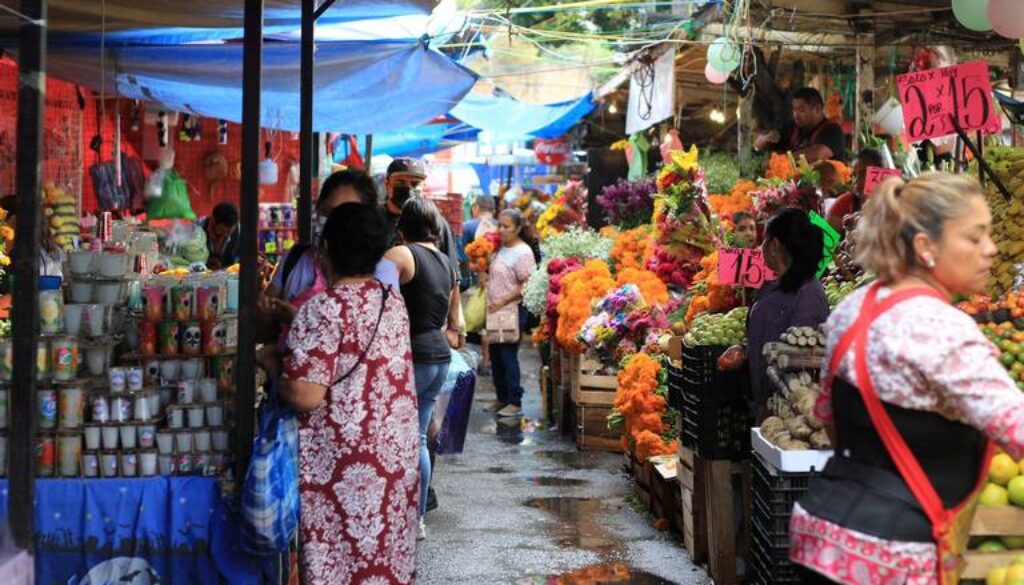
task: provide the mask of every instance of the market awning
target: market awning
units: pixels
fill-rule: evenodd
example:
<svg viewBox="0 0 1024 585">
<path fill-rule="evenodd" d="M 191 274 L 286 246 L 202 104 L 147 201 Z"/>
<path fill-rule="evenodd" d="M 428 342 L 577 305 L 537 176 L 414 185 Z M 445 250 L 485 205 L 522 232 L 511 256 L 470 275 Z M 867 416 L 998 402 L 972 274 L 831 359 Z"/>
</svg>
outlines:
<svg viewBox="0 0 1024 585">
<path fill-rule="evenodd" d="M 362 134 L 405 129 L 423 124 L 450 111 L 469 91 L 476 81 L 475 75 L 422 42 L 393 42 L 322 43 L 317 46 L 314 126 L 317 131 L 340 131 Z M 109 50 L 104 64 L 107 94 L 161 103 L 171 110 L 237 122 L 241 120 L 242 94 L 242 46 L 233 44 L 164 47 L 127 47 Z M 264 46 L 262 126 L 296 132 L 299 128 L 299 45 L 291 43 L 271 43 Z M 51 49 L 49 56 L 50 75 L 101 91 L 102 80 L 99 49 L 66 48 Z"/>
<path fill-rule="evenodd" d="M 564 134 L 595 108 L 592 92 L 576 100 L 549 104 L 528 104 L 507 96 L 470 93 L 450 112 L 452 116 L 478 129 L 489 132 L 496 137 L 503 139 L 514 137 L 555 138 Z"/>
<path fill-rule="evenodd" d="M 237 38 L 242 37 L 243 3 L 236 0 L 132 0 L 50 0 L 48 4 L 49 17 L 47 22 L 51 45 L 77 45 L 98 44 L 101 31 L 107 32 L 105 42 L 110 45 L 147 44 L 169 45 Z M 324 25 L 411 15 L 429 15 L 438 2 L 434 0 L 343 0 L 336 3 L 324 13 L 318 23 Z M 268 34 L 283 33 L 300 27 L 301 5 L 298 0 L 265 0 L 264 31 Z M 0 19 L 0 36 L 13 40 L 17 32 L 17 19 Z"/>
</svg>

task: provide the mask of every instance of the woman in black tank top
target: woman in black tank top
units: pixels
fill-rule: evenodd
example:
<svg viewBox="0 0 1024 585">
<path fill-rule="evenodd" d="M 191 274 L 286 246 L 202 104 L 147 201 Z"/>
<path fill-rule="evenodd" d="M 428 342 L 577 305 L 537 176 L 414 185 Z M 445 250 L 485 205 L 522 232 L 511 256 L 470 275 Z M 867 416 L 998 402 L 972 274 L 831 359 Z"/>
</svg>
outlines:
<svg viewBox="0 0 1024 585">
<path fill-rule="evenodd" d="M 451 358 L 451 349 L 457 345 L 459 326 L 459 315 L 452 309 L 458 285 L 457 274 L 447 258 L 436 246 L 441 232 L 441 216 L 434 204 L 420 197 L 414 197 L 405 202 L 397 227 L 403 243 L 388 252 L 385 257 L 397 265 L 403 295 L 409 315 L 411 343 L 419 411 L 421 489 L 420 508 L 420 538 L 426 538 L 423 517 L 426 511 L 427 495 L 432 471 L 427 442 L 427 431 L 437 397 L 446 378 Z"/>
</svg>

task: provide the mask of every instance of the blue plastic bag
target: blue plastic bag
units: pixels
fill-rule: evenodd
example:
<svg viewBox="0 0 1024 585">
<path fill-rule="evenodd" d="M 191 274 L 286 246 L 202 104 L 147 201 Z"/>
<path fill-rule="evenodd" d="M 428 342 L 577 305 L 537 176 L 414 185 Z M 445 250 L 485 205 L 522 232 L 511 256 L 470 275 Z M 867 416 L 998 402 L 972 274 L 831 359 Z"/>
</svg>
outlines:
<svg viewBox="0 0 1024 585">
<path fill-rule="evenodd" d="M 286 551 L 294 537 L 298 526 L 300 509 L 298 459 L 298 423 L 294 413 L 279 403 L 275 386 L 270 386 L 267 399 L 261 406 L 259 435 L 256 439 L 242 490 L 241 506 L 243 545 L 246 551 L 259 555 L 279 554 Z"/>
</svg>

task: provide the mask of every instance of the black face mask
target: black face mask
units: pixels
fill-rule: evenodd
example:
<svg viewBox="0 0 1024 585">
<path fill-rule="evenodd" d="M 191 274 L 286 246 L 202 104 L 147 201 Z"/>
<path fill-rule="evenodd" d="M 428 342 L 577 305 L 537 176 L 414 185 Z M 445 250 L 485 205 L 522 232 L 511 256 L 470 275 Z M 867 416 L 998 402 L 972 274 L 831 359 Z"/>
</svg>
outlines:
<svg viewBox="0 0 1024 585">
<path fill-rule="evenodd" d="M 397 208 L 402 208 L 406 201 L 415 196 L 419 195 L 419 190 L 406 185 L 395 185 L 392 190 L 392 202 Z"/>
</svg>

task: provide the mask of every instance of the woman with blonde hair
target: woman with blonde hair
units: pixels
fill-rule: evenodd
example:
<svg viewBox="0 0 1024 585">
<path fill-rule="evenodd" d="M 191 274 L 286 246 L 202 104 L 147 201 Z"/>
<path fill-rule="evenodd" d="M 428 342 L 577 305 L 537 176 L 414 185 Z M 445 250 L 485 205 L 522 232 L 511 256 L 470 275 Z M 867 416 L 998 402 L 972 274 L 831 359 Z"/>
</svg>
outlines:
<svg viewBox="0 0 1024 585">
<path fill-rule="evenodd" d="M 925 585 L 955 582 L 950 574 L 965 543 L 951 527 L 957 523 L 969 526 L 976 494 L 985 482 L 993 441 L 1017 459 L 1024 453 L 1024 398 L 998 360 L 998 349 L 985 338 L 971 318 L 951 305 L 952 296 L 984 292 L 997 250 L 990 237 L 992 219 L 980 186 L 972 178 L 928 172 L 908 182 L 888 179 L 868 202 L 855 235 L 858 263 L 878 277 L 877 283 L 856 292 L 837 307 L 828 320 L 828 343 L 821 395 L 815 411 L 831 435 L 836 454 L 794 508 L 790 526 L 790 558 L 799 565 L 804 583 L 887 584 Z"/>
</svg>

